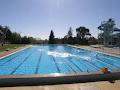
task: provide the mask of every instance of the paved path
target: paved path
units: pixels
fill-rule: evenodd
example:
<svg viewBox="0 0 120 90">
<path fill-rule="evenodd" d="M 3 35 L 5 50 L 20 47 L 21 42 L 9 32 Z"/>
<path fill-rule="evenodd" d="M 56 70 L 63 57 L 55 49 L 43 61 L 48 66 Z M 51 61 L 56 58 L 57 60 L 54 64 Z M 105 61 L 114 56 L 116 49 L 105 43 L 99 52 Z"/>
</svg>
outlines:
<svg viewBox="0 0 120 90">
<path fill-rule="evenodd" d="M 97 82 L 89 83 L 85 83 L 71 84 L 58 85 L 54 85 L 42 86 L 31 86 L 17 87 L 6 87 L 2 88 L 4 87 L 0 88 L 0 90 L 120 90 L 120 80 L 119 80 L 114 83 L 110 83 L 106 81 L 102 82 Z"/>
</svg>

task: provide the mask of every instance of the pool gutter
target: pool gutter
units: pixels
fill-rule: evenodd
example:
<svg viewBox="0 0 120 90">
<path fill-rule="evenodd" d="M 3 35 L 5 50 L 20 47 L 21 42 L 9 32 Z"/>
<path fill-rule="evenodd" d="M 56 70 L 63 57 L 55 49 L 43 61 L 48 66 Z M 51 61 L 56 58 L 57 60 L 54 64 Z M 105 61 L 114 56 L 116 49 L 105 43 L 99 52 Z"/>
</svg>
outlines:
<svg viewBox="0 0 120 90">
<path fill-rule="evenodd" d="M 4 76 L 0 76 L 0 87 L 6 87 L 21 86 L 26 86 L 41 85 L 49 85 L 64 84 L 80 83 L 93 82 L 100 81 L 104 81 L 119 80 L 120 80 L 120 72 L 116 72 L 104 74 L 99 72 L 99 74 L 97 71 L 96 73 L 80 74 L 54 74 L 42 75 L 38 74 L 34 75 L 14 75 Z"/>
</svg>

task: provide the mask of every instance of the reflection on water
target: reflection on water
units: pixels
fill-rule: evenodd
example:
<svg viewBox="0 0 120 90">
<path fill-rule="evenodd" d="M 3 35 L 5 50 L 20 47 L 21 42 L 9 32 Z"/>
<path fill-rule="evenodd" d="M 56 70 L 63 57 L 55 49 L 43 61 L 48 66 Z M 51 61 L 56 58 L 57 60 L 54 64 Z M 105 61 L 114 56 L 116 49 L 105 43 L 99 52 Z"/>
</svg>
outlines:
<svg viewBox="0 0 120 90">
<path fill-rule="evenodd" d="M 76 58 L 76 60 L 87 60 L 89 61 L 92 60 L 92 57 L 86 55 L 83 55 L 83 54 L 73 54 L 69 52 L 66 52 L 67 50 L 66 51 L 54 51 L 54 49 L 51 48 L 51 49 L 49 48 L 49 50 L 43 49 L 42 48 L 37 50 L 41 52 L 42 51 L 45 52 L 47 55 L 49 55 L 49 56 L 53 56 L 53 57 L 60 57 L 60 58 Z M 49 51 L 50 50 L 50 51 Z"/>
<path fill-rule="evenodd" d="M 56 50 L 58 46 L 56 45 L 50 45 L 49 47 L 48 45 L 48 50 L 51 51 L 52 51 Z"/>
<path fill-rule="evenodd" d="M 72 54 L 66 52 L 62 52 L 52 51 L 48 51 L 47 54 L 55 57 L 65 57 L 63 58 L 68 57 L 72 56 Z"/>
<path fill-rule="evenodd" d="M 87 60 L 91 60 L 91 57 L 82 55 L 76 55 L 66 52 L 62 52 L 52 51 L 48 51 L 47 54 L 54 57 L 58 57 L 67 58 L 71 57 L 81 60 L 79 59 Z"/>
<path fill-rule="evenodd" d="M 44 51 L 45 51 L 45 49 L 38 49 L 38 51 L 41 51 L 39 52 Z"/>
</svg>

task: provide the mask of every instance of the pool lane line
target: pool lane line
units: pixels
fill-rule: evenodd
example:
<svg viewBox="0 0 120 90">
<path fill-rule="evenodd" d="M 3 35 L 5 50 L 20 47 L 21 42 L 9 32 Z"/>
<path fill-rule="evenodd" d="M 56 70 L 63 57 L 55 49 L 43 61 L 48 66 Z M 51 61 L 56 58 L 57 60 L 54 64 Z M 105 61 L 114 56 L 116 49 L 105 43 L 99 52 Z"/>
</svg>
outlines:
<svg viewBox="0 0 120 90">
<path fill-rule="evenodd" d="M 31 53 L 26 57 L 25 58 L 14 70 L 10 73 L 10 75 L 14 74 L 19 67 L 26 61 L 27 61 L 27 60 L 33 53 L 34 52 Z M 33 51 L 34 51 L 34 50 L 33 49 Z"/>
<path fill-rule="evenodd" d="M 87 67 L 87 71 L 89 73 L 89 69 L 88 66 L 84 62 L 80 62 L 78 58 L 76 58 L 78 62 L 81 64 L 84 64 Z M 85 60 L 82 60 L 82 61 L 85 61 Z M 93 70 L 92 68 L 91 70 Z M 81 59 L 80 59 L 81 60 Z"/>
<path fill-rule="evenodd" d="M 91 65 L 97 69 L 95 70 L 100 70 L 100 67 L 96 65 L 92 62 L 85 59 L 80 58 L 82 59 L 82 61 L 86 62 L 90 65 Z"/>
<path fill-rule="evenodd" d="M 38 62 L 36 68 L 35 74 L 38 74 L 39 67 L 41 60 L 42 55 L 42 51 L 41 51 Z"/>
<path fill-rule="evenodd" d="M 72 62 L 71 63 L 78 68 L 78 70 L 82 72 L 81 68 L 80 68 L 74 63 L 72 61 L 68 62 L 65 61 L 67 65 L 68 66 L 69 66 L 74 73 L 77 73 L 77 71 L 73 69 L 73 67 L 68 63 Z M 70 48 L 72 48 L 67 45 L 66 47 L 69 48 L 65 50 L 64 48 L 64 51 L 69 53 L 68 49 Z"/>
<path fill-rule="evenodd" d="M 76 67 L 79 71 L 83 72 L 83 70 L 79 67 L 71 60 L 73 58 L 68 58 L 68 61 Z"/>
<path fill-rule="evenodd" d="M 58 66 L 56 61 L 54 57 L 52 56 L 51 56 L 53 59 L 59 73 L 62 71 L 58 68 L 60 67 Z M 75 73 L 77 73 L 77 71 L 76 71 L 72 68 L 70 64 L 69 65 L 67 61 L 66 63 L 66 67 L 67 66 Z M 70 70 L 69 69 L 69 71 L 70 71 Z"/>
<path fill-rule="evenodd" d="M 110 58 L 112 57 L 108 57 L 109 55 L 106 56 L 100 55 L 99 56 L 105 59 L 110 60 L 114 62 L 120 62 L 120 59 L 118 57 L 114 57 Z M 116 59 L 118 60 L 113 59 L 112 58 L 118 58 Z"/>
<path fill-rule="evenodd" d="M 65 61 L 67 66 L 70 68 L 71 68 L 71 70 L 75 73 L 79 73 L 77 71 L 73 69 L 73 67 L 69 64 L 70 63 Z"/>
<path fill-rule="evenodd" d="M 79 67 L 71 60 L 68 60 L 76 67 L 77 67 L 79 71 L 83 72 L 83 70 Z"/>
<path fill-rule="evenodd" d="M 61 71 L 58 65 L 57 64 L 57 63 L 54 57 L 52 56 L 51 56 L 54 62 L 57 69 L 58 73 L 61 73 Z"/>
<path fill-rule="evenodd" d="M 2 64 L 1 64 L 2 67 L 5 64 L 13 60 L 14 59 L 24 54 L 24 52 L 26 52 L 26 51 L 17 52 L 20 54 L 13 57 Z M 23 53 L 21 54 L 21 53 Z M 28 50 L 27 50 L 28 51 Z M 17 54 L 17 53 L 16 54 Z"/>
<path fill-rule="evenodd" d="M 84 60 L 82 61 L 89 63 L 87 64 L 92 65 L 93 68 L 94 66 L 97 71 L 101 69 L 102 68 L 98 66 L 91 62 L 86 60 L 87 61 Z"/>
<path fill-rule="evenodd" d="M 93 63 L 89 61 L 86 60 L 86 59 L 80 58 L 84 60 L 81 60 L 86 62 L 93 67 L 95 67 L 95 70 L 99 70 L 101 68 L 99 67 Z M 82 52 L 77 52 L 78 55 L 82 53 L 86 53 L 86 50 L 79 48 L 77 48 L 69 46 L 70 48 L 74 48 L 76 50 L 77 49 L 81 51 L 82 49 Z M 86 65 L 87 68 L 87 72 L 89 72 L 87 65 L 83 62 L 79 62 L 82 63 L 85 65 Z M 87 51 L 87 53 L 91 53 L 91 51 Z M 91 70 L 93 70 L 92 68 Z M 77 57 L 77 59 L 78 59 L 78 58 Z"/>
<path fill-rule="evenodd" d="M 68 67 L 65 62 L 64 64 L 63 62 L 63 64 L 68 72 L 71 72 L 71 69 L 69 68 Z"/>
<path fill-rule="evenodd" d="M 81 61 L 77 58 L 77 61 L 81 64 L 85 66 L 86 66 L 87 71 L 89 74 L 89 69 L 87 65 L 83 62 L 79 62 Z M 83 59 L 82 61 L 84 61 Z M 92 70 L 92 69 L 91 68 L 91 70 Z"/>
<path fill-rule="evenodd" d="M 115 65 L 110 63 L 105 60 L 100 59 L 97 55 L 96 57 L 98 61 L 99 60 L 106 63 L 107 64 L 111 65 L 117 68 L 120 68 L 119 66 Z"/>
<path fill-rule="evenodd" d="M 103 60 L 98 57 L 97 56 L 97 60 L 101 61 L 102 62 L 110 65 L 116 67 L 114 68 L 120 69 L 120 67 L 119 67 L 115 65 L 110 63 Z M 111 68 L 111 70 L 112 70 L 112 69 Z"/>
<path fill-rule="evenodd" d="M 65 67 L 69 73 L 70 71 L 71 73 L 71 71 L 64 62 Z"/>
<path fill-rule="evenodd" d="M 100 70 L 100 67 L 99 67 L 92 62 L 89 61 L 85 59 L 79 57 L 80 59 L 81 60 L 88 63 L 90 66 L 91 64 L 93 68 L 94 66 L 96 70 Z M 78 59 L 78 58 L 77 57 L 77 59 Z"/>
<path fill-rule="evenodd" d="M 63 64 L 68 72 L 71 72 L 71 69 L 67 67 L 66 63 L 63 63 Z M 59 66 L 58 65 L 58 67 L 59 67 Z"/>
<path fill-rule="evenodd" d="M 69 66 L 74 73 L 79 73 L 75 70 L 74 70 L 72 66 L 67 62 L 67 64 L 66 62 L 67 66 Z"/>
</svg>

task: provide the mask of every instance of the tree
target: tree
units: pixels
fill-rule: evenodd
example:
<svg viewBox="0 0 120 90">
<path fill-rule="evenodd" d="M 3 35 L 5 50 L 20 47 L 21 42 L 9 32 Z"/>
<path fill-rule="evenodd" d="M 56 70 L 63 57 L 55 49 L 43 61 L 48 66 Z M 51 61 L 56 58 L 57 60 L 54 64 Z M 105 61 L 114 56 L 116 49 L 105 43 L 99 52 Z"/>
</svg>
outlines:
<svg viewBox="0 0 120 90">
<path fill-rule="evenodd" d="M 74 40 L 73 42 L 73 35 L 72 28 L 70 26 L 68 33 L 67 34 L 68 44 L 73 44 Z"/>
<path fill-rule="evenodd" d="M 53 30 L 51 30 L 49 38 L 49 44 L 54 44 L 55 43 L 54 40 L 54 34 Z"/>
<path fill-rule="evenodd" d="M 3 46 L 3 45 L 5 41 L 6 36 L 5 35 L 2 31 L 1 29 L 0 31 L 0 42 L 2 46 Z"/>
<path fill-rule="evenodd" d="M 2 46 L 4 45 L 6 36 L 4 28 L 1 24 L 0 27 L 0 42 Z"/>
<path fill-rule="evenodd" d="M 85 27 L 80 27 L 76 29 L 77 36 L 78 40 L 78 43 L 81 42 L 81 44 L 87 44 L 88 43 L 87 40 L 87 36 L 91 36 L 90 32 L 89 34 L 89 29 Z"/>
<path fill-rule="evenodd" d="M 34 39 L 36 38 L 30 37 L 26 37 L 28 36 L 21 37 L 21 35 L 20 34 L 16 32 L 12 32 L 8 26 L 4 26 L 0 25 L 0 42 L 2 45 L 7 42 L 7 43 L 18 44 L 26 44 L 33 43 L 37 43 L 41 42 L 41 41 Z M 43 41 L 42 40 L 42 42 L 43 42 Z"/>
<path fill-rule="evenodd" d="M 85 27 L 80 27 L 76 29 L 77 35 L 79 37 L 81 37 L 81 39 L 84 39 L 86 35 L 92 35 L 89 33 L 89 29 L 88 29 Z"/>
<path fill-rule="evenodd" d="M 1 26 L 0 24 L 0 28 L 1 32 L 3 32 L 5 37 L 4 42 L 9 42 L 10 44 L 12 37 L 12 33 L 8 26 Z"/>
<path fill-rule="evenodd" d="M 12 32 L 11 43 L 14 44 L 21 44 L 21 35 L 18 33 L 14 32 L 13 34 Z"/>
<path fill-rule="evenodd" d="M 29 42 L 27 36 L 25 36 L 21 38 L 21 43 L 24 44 L 28 44 Z"/>
<path fill-rule="evenodd" d="M 5 30 L 6 37 L 6 41 L 10 43 L 12 39 L 12 33 L 8 26 L 5 26 L 4 30 Z"/>
<path fill-rule="evenodd" d="M 69 36 L 67 37 L 72 37 L 73 36 L 73 32 L 71 27 L 70 27 L 67 35 Z"/>
</svg>

